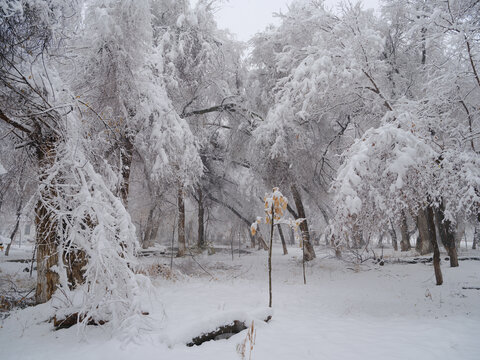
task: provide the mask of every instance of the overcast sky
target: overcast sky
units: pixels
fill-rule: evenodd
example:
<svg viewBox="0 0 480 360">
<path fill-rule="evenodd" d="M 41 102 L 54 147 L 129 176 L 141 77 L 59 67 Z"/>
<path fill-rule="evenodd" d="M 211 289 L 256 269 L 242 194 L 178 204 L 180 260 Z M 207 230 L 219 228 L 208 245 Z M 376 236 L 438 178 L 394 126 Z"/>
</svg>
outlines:
<svg viewBox="0 0 480 360">
<path fill-rule="evenodd" d="M 287 5 L 292 0 L 230 0 L 225 2 L 222 8 L 217 12 L 216 16 L 219 28 L 226 28 L 236 35 L 238 40 L 247 41 L 256 33 L 263 30 L 269 24 L 277 21 L 272 14 L 281 10 L 285 10 Z M 363 0 L 364 8 L 378 8 L 379 0 Z M 327 7 L 334 8 L 341 0 L 326 0 Z"/>
</svg>

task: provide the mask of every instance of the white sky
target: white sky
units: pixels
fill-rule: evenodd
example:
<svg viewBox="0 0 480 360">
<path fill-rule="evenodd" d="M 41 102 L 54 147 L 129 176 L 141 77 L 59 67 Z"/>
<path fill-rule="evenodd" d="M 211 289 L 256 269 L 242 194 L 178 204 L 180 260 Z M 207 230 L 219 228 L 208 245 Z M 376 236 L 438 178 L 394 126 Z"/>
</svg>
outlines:
<svg viewBox="0 0 480 360">
<path fill-rule="evenodd" d="M 276 19 L 273 17 L 272 13 L 287 9 L 287 5 L 292 0 L 228 0 L 216 14 L 217 23 L 220 29 L 229 29 L 232 33 L 236 35 L 238 40 L 247 41 L 256 33 L 263 30 L 268 24 L 275 23 Z M 379 0 L 363 0 L 364 8 L 378 8 Z M 327 7 L 335 8 L 341 0 L 325 0 Z"/>
</svg>

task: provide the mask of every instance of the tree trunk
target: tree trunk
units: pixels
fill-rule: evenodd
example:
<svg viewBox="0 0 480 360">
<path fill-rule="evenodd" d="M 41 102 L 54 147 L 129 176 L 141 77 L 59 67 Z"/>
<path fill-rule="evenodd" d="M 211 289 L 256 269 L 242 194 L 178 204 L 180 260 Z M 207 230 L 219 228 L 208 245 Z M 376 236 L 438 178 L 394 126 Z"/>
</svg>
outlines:
<svg viewBox="0 0 480 360">
<path fill-rule="evenodd" d="M 416 245 L 416 250 L 421 254 L 419 255 L 424 255 L 433 252 L 432 242 L 430 238 L 431 234 L 429 232 L 427 218 L 427 209 L 420 209 L 417 216 L 417 227 L 419 231 L 419 234 Z"/>
<path fill-rule="evenodd" d="M 443 202 L 442 202 L 439 207 L 435 209 L 435 218 L 439 233 L 441 241 L 448 253 L 450 260 L 450 267 L 458 267 L 459 265 L 454 233 L 452 231 L 451 224 L 449 220 L 445 219 L 444 212 L 445 208 Z"/>
<path fill-rule="evenodd" d="M 477 245 L 480 240 L 480 216 L 479 214 L 479 218 L 475 226 L 475 228 L 473 240 L 472 249 L 476 249 L 477 247 Z"/>
<path fill-rule="evenodd" d="M 203 193 L 201 188 L 198 188 L 197 192 L 198 194 L 198 237 L 197 244 L 198 248 L 203 249 L 205 246 L 205 242 L 204 233 L 205 235 L 204 226 L 204 210 Z"/>
<path fill-rule="evenodd" d="M 383 244 L 384 234 L 383 232 L 379 235 L 378 244 L 379 247 L 383 247 L 384 246 Z"/>
<path fill-rule="evenodd" d="M 299 192 L 295 184 L 291 184 L 291 190 L 297 210 L 297 214 L 298 218 L 306 219 L 301 222 L 300 227 L 302 234 L 302 239 L 304 242 L 305 251 L 304 252 L 304 257 L 305 261 L 313 260 L 316 256 L 314 249 L 310 241 L 310 236 L 307 219 L 306 218 L 302 200 Z"/>
<path fill-rule="evenodd" d="M 407 251 L 411 249 L 411 246 L 408 232 L 407 219 L 405 214 L 402 210 L 401 223 L 401 233 L 402 239 L 400 244 L 401 246 L 401 251 Z"/>
<path fill-rule="evenodd" d="M 461 245 L 461 242 L 465 237 L 466 223 L 463 221 L 457 221 L 456 224 L 454 234 L 455 243 L 456 249 L 460 249 Z"/>
<path fill-rule="evenodd" d="M 58 244 L 57 237 L 58 225 L 55 214 L 51 212 L 49 201 L 56 196 L 53 184 L 49 183 L 46 189 L 42 189 L 41 198 L 37 203 L 35 210 L 36 238 L 37 256 L 37 274 L 36 299 L 36 303 L 44 303 L 51 299 L 52 295 L 56 291 L 59 280 L 59 275 L 50 268 L 58 266 Z M 45 140 L 37 150 L 37 155 L 40 171 L 49 168 L 55 159 L 56 152 L 54 139 Z M 40 182 L 43 182 L 48 178 L 44 173 L 40 177 Z"/>
<path fill-rule="evenodd" d="M 280 224 L 278 224 L 278 229 L 282 244 L 284 256 L 288 254 L 288 251 L 286 243 L 282 229 Z"/>
<path fill-rule="evenodd" d="M 335 237 L 332 233 L 331 239 L 330 237 L 330 245 L 335 251 L 335 255 L 337 259 L 341 259 L 342 257 L 341 248 L 340 250 L 339 243 L 336 242 Z"/>
<path fill-rule="evenodd" d="M 268 250 L 269 248 L 267 244 L 263 238 L 259 231 L 257 231 L 257 235 L 259 249 L 263 248 L 264 250 Z"/>
<path fill-rule="evenodd" d="M 436 279 L 436 285 L 442 285 L 443 279 L 441 270 L 440 265 L 440 253 L 436 237 L 433 209 L 429 206 L 427 209 L 426 213 L 428 232 L 430 235 L 430 239 L 432 243 L 433 251 L 434 252 L 433 259 L 434 270 Z"/>
<path fill-rule="evenodd" d="M 251 235 L 251 226 L 254 221 L 251 221 L 246 218 L 240 214 L 237 210 L 228 204 L 224 202 L 217 199 L 210 195 L 209 198 L 210 199 L 215 202 L 227 208 L 228 209 L 240 219 L 248 226 L 248 233 Z M 264 250 L 268 250 L 268 246 L 263 239 L 263 238 L 260 233 L 259 229 L 256 235 L 259 241 L 259 246 L 263 246 Z M 251 236 L 251 242 L 253 250 L 256 246 L 255 241 L 255 236 Z"/>
<path fill-rule="evenodd" d="M 23 203 L 23 193 L 20 197 L 20 201 L 18 206 L 17 209 L 17 217 L 15 225 L 13 230 L 10 236 L 10 243 L 8 244 L 7 245 L 5 252 L 5 256 L 9 256 L 9 252 L 14 239 L 19 227 L 21 215 L 21 211 Z"/>
<path fill-rule="evenodd" d="M 119 194 L 122 201 L 126 209 L 127 208 L 129 191 L 130 177 L 131 167 L 132 163 L 134 146 L 131 140 L 126 136 L 122 141 L 122 145 L 123 145 L 120 149 L 121 168 L 122 182 L 120 185 Z"/>
<path fill-rule="evenodd" d="M 249 237 L 250 235 L 251 247 L 253 249 L 255 249 L 256 245 L 255 238 L 256 237 L 252 235 L 250 230 L 249 232 L 248 230 Z"/>
<path fill-rule="evenodd" d="M 274 206 L 272 203 L 271 229 L 270 240 L 268 256 L 268 266 L 269 286 L 269 307 L 272 307 L 272 257 L 273 239 L 275 216 L 275 211 Z"/>
<path fill-rule="evenodd" d="M 390 221 L 390 227 L 389 232 L 391 237 L 392 243 L 392 245 L 394 249 L 394 251 L 398 251 L 398 244 L 396 231 L 394 226 L 391 220 Z"/>
<path fill-rule="evenodd" d="M 358 249 L 359 248 L 363 248 L 361 247 L 365 246 L 365 242 L 363 238 L 363 232 L 360 228 L 357 223 L 354 223 L 352 231 L 353 232 L 352 237 L 353 243 L 353 247 Z"/>
<path fill-rule="evenodd" d="M 289 228 L 290 246 L 291 245 L 295 245 L 295 237 L 294 230 L 291 228 Z"/>
<path fill-rule="evenodd" d="M 178 215 L 179 213 L 178 220 L 178 248 L 177 257 L 183 257 L 186 251 L 185 232 L 185 208 L 184 201 L 183 186 L 180 186 L 178 193 Z"/>
<path fill-rule="evenodd" d="M 160 215 L 153 217 L 153 222 L 151 228 L 150 236 L 148 240 L 149 245 L 153 246 L 155 243 L 157 239 L 159 227 L 160 227 Z"/>
<path fill-rule="evenodd" d="M 143 233 L 142 249 L 146 249 L 150 246 L 151 246 L 150 242 L 152 230 L 153 230 L 153 215 L 155 207 L 155 206 L 150 209 L 144 234 Z"/>
<path fill-rule="evenodd" d="M 78 285 L 84 284 L 85 279 L 84 275 L 85 271 L 84 269 L 87 264 L 88 260 L 85 251 L 79 250 L 70 250 L 66 255 L 64 252 L 63 260 L 64 264 L 69 264 L 66 268 L 67 277 L 70 289 L 74 289 Z"/>
</svg>

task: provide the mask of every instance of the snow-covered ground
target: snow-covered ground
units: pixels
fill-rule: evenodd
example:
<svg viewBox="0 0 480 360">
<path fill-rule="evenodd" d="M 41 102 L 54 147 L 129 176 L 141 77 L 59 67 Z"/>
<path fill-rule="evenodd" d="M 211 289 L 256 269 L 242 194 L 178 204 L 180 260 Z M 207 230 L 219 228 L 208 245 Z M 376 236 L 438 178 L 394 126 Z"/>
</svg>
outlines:
<svg viewBox="0 0 480 360">
<path fill-rule="evenodd" d="M 462 261 L 459 268 L 449 268 L 447 261 L 441 261 L 445 285 L 435 286 L 432 266 L 428 264 L 387 264 L 380 266 L 370 261 L 360 265 L 332 259 L 326 251 L 317 248 L 318 258 L 307 266 L 307 285 L 303 284 L 300 249 L 290 247 L 288 256 L 282 256 L 280 248 L 275 248 L 273 262 L 273 319 L 267 324 L 255 320 L 256 338 L 251 359 L 423 359 L 478 359 L 480 352 L 480 291 L 463 288 L 480 287 L 480 261 Z M 144 329 L 135 334 L 114 333 L 108 326 L 88 326 L 84 335 L 80 334 L 77 327 L 56 331 L 48 320 L 52 311 L 48 304 L 11 312 L 8 317 L 0 322 L 0 355 L 1 359 L 170 359 L 241 359 L 236 346 L 244 341 L 247 334 L 246 330 L 225 340 L 211 341 L 200 346 L 186 347 L 186 343 L 195 335 L 227 320 L 261 318 L 268 302 L 268 285 L 266 267 L 266 252 L 260 251 L 232 259 L 230 254 L 222 253 L 174 260 L 174 279 L 158 276 L 152 279 L 155 291 L 150 297 L 150 315 Z M 5 256 L 0 253 L 0 278 L 14 275 L 27 282 L 29 274 L 22 271 L 27 265 L 20 263 L 5 263 Z M 151 264 L 169 264 L 169 258 L 142 258 L 147 269 Z M 12 249 L 12 256 L 31 256 L 26 249 Z M 470 251 L 468 255 L 480 256 L 479 251 Z M 408 256 L 399 252 L 393 256 Z M 210 275 L 200 268 L 198 261 Z"/>
</svg>

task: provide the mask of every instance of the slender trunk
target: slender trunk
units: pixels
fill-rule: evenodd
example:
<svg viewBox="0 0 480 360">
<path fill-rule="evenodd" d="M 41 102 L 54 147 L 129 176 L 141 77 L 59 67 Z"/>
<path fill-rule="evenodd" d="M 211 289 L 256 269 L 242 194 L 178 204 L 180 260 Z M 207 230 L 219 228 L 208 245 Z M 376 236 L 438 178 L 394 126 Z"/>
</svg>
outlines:
<svg viewBox="0 0 480 360">
<path fill-rule="evenodd" d="M 382 232 L 379 237 L 378 244 L 379 247 L 383 247 L 383 245 L 384 233 Z"/>
<path fill-rule="evenodd" d="M 250 231 L 250 227 L 253 222 L 249 220 L 243 216 L 234 208 L 228 204 L 215 198 L 210 195 L 209 198 L 210 199 L 215 202 L 227 208 L 228 209 L 240 219 L 248 226 L 248 233 L 251 235 Z M 263 250 L 268 250 L 268 246 L 263 239 L 263 238 L 258 230 L 257 235 L 256 235 L 259 241 L 259 249 L 261 245 L 265 249 Z M 255 242 L 255 236 L 251 236 L 251 240 L 252 248 L 254 249 L 256 245 Z"/>
<path fill-rule="evenodd" d="M 282 229 L 280 224 L 277 225 L 279 234 L 281 239 L 283 250 L 283 254 L 286 255 L 288 254 L 288 251 L 286 243 Z"/>
<path fill-rule="evenodd" d="M 186 251 L 185 232 L 185 208 L 184 201 L 183 186 L 180 186 L 178 192 L 178 248 L 177 257 L 183 257 Z"/>
<path fill-rule="evenodd" d="M 170 271 L 172 271 L 173 267 L 174 248 L 175 231 L 176 227 L 176 213 L 173 220 L 172 229 L 171 246 L 171 252 L 170 267 Z"/>
<path fill-rule="evenodd" d="M 271 263 L 272 255 L 273 239 L 275 216 L 274 210 L 274 205 L 272 205 L 272 209 L 271 226 L 270 231 L 271 229 L 270 239 L 270 243 L 268 255 L 268 265 L 269 285 L 269 307 L 272 307 L 272 276 L 271 278 L 272 272 L 272 261 Z"/>
<path fill-rule="evenodd" d="M 407 220 L 406 215 L 402 210 L 401 223 L 401 233 L 402 239 L 400 245 L 401 243 L 401 251 L 407 251 L 411 249 L 411 246 L 408 231 Z"/>
<path fill-rule="evenodd" d="M 302 265 L 303 275 L 304 283 L 306 286 L 306 276 L 305 261 L 306 263 L 305 256 L 305 242 L 302 242 L 302 254 L 303 252 L 302 261 Z"/>
<path fill-rule="evenodd" d="M 233 245 L 235 233 L 234 235 L 234 229 L 232 228 L 230 235 L 230 240 L 231 250 L 232 262 L 234 259 L 234 249 Z"/>
<path fill-rule="evenodd" d="M 450 260 L 450 267 L 459 267 L 455 238 L 454 234 L 451 227 L 451 222 L 445 218 L 444 211 L 445 210 L 443 202 L 442 202 L 439 207 L 435 209 L 435 218 L 441 241 L 448 253 Z"/>
<path fill-rule="evenodd" d="M 356 248 L 362 248 L 364 245 L 365 247 L 365 242 L 363 238 L 363 232 L 360 228 L 356 222 L 353 226 L 353 231 L 352 229 L 353 235 L 352 233 L 353 247 Z"/>
<path fill-rule="evenodd" d="M 331 248 L 333 248 L 335 252 L 335 255 L 337 259 L 341 259 L 342 255 L 341 250 L 339 246 L 339 243 L 335 240 L 335 236 L 332 234 L 330 238 L 330 244 Z"/>
<path fill-rule="evenodd" d="M 420 209 L 417 216 L 417 227 L 419 231 L 419 234 L 416 245 L 416 250 L 422 255 L 423 255 L 433 252 L 432 242 L 430 239 L 431 234 L 429 233 L 427 219 L 427 209 Z"/>
<path fill-rule="evenodd" d="M 147 248 L 152 245 L 150 243 L 151 235 L 153 228 L 153 221 L 154 207 L 152 207 L 149 212 L 149 213 L 145 230 L 143 237 L 142 246 L 143 249 L 147 249 Z"/>
<path fill-rule="evenodd" d="M 291 184 L 291 190 L 297 210 L 298 218 L 306 219 L 300 223 L 300 228 L 302 235 L 302 239 L 304 242 L 305 249 L 304 254 L 304 259 L 307 261 L 313 260 L 316 256 L 314 249 L 310 241 L 310 236 L 307 219 L 306 218 L 302 200 L 299 192 L 295 184 Z"/>
<path fill-rule="evenodd" d="M 291 245 L 295 245 L 295 237 L 294 230 L 291 228 L 289 228 L 290 246 Z"/>
<path fill-rule="evenodd" d="M 398 244 L 396 231 L 392 221 L 390 219 L 390 228 L 389 230 L 392 242 L 392 245 L 395 251 L 398 251 Z"/>
<path fill-rule="evenodd" d="M 426 49 L 426 36 L 427 30 L 426 28 L 422 28 L 421 31 L 422 37 L 421 35 L 422 47 L 422 57 L 421 61 L 422 65 L 425 65 L 426 63 L 427 50 Z"/>
<path fill-rule="evenodd" d="M 131 168 L 133 156 L 134 146 L 132 142 L 129 138 L 124 138 L 122 142 L 122 147 L 120 151 L 121 169 L 122 181 L 120 185 L 119 194 L 122 201 L 126 209 L 127 208 L 129 191 L 130 177 Z"/>
<path fill-rule="evenodd" d="M 253 249 L 255 249 L 256 245 L 255 238 L 256 237 L 252 235 L 250 231 L 248 231 L 249 237 L 250 235 L 251 247 Z"/>
<path fill-rule="evenodd" d="M 256 237 L 257 235 L 259 249 L 263 248 L 264 250 L 268 250 L 269 248 L 269 247 L 265 241 L 262 236 L 258 230 Z"/>
<path fill-rule="evenodd" d="M 203 193 L 201 188 L 198 188 L 197 192 L 198 194 L 198 239 L 197 244 L 198 248 L 203 249 L 205 246 L 205 241 L 204 236 L 205 232 L 204 227 L 204 210 Z"/>
<path fill-rule="evenodd" d="M 19 204 L 17 208 L 17 217 L 15 225 L 13 230 L 10 236 L 10 243 L 8 244 L 7 245 L 5 252 L 5 256 L 9 256 L 9 252 L 14 239 L 19 227 L 21 215 L 21 210 L 23 203 L 23 196 L 20 196 L 20 200 Z"/>
<path fill-rule="evenodd" d="M 433 210 L 430 206 L 427 208 L 426 215 L 428 228 L 428 232 L 430 235 L 430 239 L 432 243 L 433 251 L 434 252 L 433 259 L 434 270 L 436 279 L 436 285 L 442 285 L 443 279 L 441 270 L 440 265 L 440 253 L 436 237 L 435 226 L 434 215 Z"/>
<path fill-rule="evenodd" d="M 477 247 L 477 245 L 480 240 L 480 214 L 478 217 L 478 220 L 475 226 L 475 230 L 473 240 L 472 249 L 476 249 Z"/>
<path fill-rule="evenodd" d="M 160 220 L 159 216 L 155 217 L 154 218 L 152 228 L 150 234 L 150 238 L 149 236 L 148 242 L 150 245 L 154 245 L 157 239 L 159 227 L 160 227 Z"/>
</svg>

